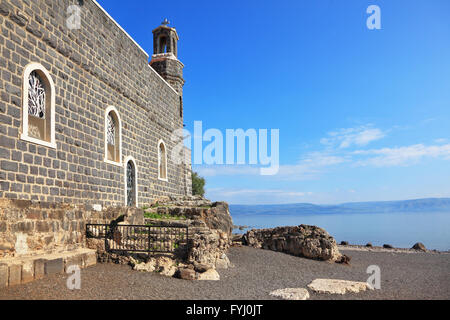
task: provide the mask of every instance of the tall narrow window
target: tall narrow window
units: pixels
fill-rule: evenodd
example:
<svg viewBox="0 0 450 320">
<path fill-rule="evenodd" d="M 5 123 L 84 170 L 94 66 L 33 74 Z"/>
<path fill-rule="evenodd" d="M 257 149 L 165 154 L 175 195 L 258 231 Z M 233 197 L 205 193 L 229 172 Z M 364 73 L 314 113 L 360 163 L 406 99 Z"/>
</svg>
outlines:
<svg viewBox="0 0 450 320">
<path fill-rule="evenodd" d="M 55 89 L 53 81 L 47 70 L 41 64 L 33 63 L 26 66 L 24 71 L 23 86 L 23 122 L 21 139 L 46 146 L 56 148 L 55 131 Z"/>
<path fill-rule="evenodd" d="M 161 139 L 158 144 L 158 179 L 165 181 L 167 181 L 167 152 L 166 147 L 163 141 Z"/>
<path fill-rule="evenodd" d="M 121 123 L 118 111 L 115 107 L 111 106 L 106 109 L 105 116 L 105 161 L 109 163 L 117 165 L 121 165 Z"/>
<path fill-rule="evenodd" d="M 138 179 L 138 175 L 136 163 L 135 159 L 130 156 L 125 159 L 124 163 L 125 169 L 125 205 L 129 207 L 138 207 L 138 185 L 137 181 Z"/>
<path fill-rule="evenodd" d="M 183 118 L 183 97 L 181 96 L 179 97 L 180 101 L 180 107 L 179 109 L 180 113 L 180 117 Z"/>
</svg>

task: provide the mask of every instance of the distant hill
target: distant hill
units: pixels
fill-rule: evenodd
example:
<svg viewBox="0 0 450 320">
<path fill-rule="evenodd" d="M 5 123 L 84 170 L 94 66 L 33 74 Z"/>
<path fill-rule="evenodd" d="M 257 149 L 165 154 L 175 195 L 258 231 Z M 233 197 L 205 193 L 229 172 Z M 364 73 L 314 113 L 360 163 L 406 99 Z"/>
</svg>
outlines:
<svg viewBox="0 0 450 320">
<path fill-rule="evenodd" d="M 347 203 L 336 205 L 317 205 L 305 203 L 273 205 L 230 205 L 230 211 L 232 215 L 288 215 L 321 214 L 333 214 L 368 213 L 396 213 L 419 212 L 450 212 L 450 198 L 430 198 L 424 199 L 398 201 L 370 202 Z"/>
</svg>

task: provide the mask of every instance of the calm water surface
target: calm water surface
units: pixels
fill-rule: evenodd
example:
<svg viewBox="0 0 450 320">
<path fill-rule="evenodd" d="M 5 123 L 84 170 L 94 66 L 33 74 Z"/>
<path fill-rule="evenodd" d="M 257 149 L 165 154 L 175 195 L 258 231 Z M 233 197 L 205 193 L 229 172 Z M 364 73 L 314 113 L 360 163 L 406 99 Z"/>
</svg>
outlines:
<svg viewBox="0 0 450 320">
<path fill-rule="evenodd" d="M 294 216 L 284 215 L 253 215 L 235 214 L 231 213 L 235 225 L 246 226 L 253 228 L 270 228 L 280 226 L 293 226 L 303 224 L 319 226 L 328 231 L 338 242 L 347 241 L 351 244 L 360 244 L 364 245 L 369 242 L 376 246 L 381 246 L 386 243 L 399 248 L 410 248 L 417 242 L 423 242 L 428 249 L 434 249 L 444 251 L 450 250 L 450 212 L 412 213 L 390 213 L 366 214 L 298 215 Z"/>
</svg>

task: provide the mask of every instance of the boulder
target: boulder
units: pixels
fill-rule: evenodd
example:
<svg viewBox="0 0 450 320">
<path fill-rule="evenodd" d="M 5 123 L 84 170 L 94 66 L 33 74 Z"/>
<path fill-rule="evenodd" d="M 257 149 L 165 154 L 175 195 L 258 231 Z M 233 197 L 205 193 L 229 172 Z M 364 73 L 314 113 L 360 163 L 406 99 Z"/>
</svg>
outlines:
<svg viewBox="0 0 450 320">
<path fill-rule="evenodd" d="M 306 289 L 302 288 L 288 288 L 286 289 L 281 289 L 271 292 L 270 295 L 281 298 L 285 300 L 306 300 L 310 297 L 309 293 Z"/>
<path fill-rule="evenodd" d="M 342 241 L 340 244 L 343 246 L 348 246 L 349 244 L 350 243 L 346 241 Z"/>
<path fill-rule="evenodd" d="M 214 268 L 210 265 L 196 262 L 193 263 L 195 271 L 202 273 L 207 271 L 208 270 Z"/>
<path fill-rule="evenodd" d="M 228 234 L 229 238 L 231 236 L 234 225 L 229 211 L 229 205 L 225 202 L 216 202 L 212 204 L 210 211 L 208 210 L 204 219 L 208 227 L 212 229 L 220 230 Z"/>
<path fill-rule="evenodd" d="M 170 277 L 172 277 L 176 274 L 177 269 L 173 260 L 167 257 L 158 257 L 156 260 L 156 268 L 155 266 L 156 271 L 162 275 Z"/>
<path fill-rule="evenodd" d="M 317 293 L 336 294 L 357 293 L 364 291 L 368 289 L 373 289 L 365 282 L 357 282 L 344 280 L 326 279 L 315 279 L 312 283 L 308 285 L 308 288 Z"/>
<path fill-rule="evenodd" d="M 348 265 L 350 265 L 351 257 L 344 254 L 345 255 L 342 255 L 337 261 L 336 259 L 336 263 Z"/>
<path fill-rule="evenodd" d="M 187 280 L 196 280 L 196 274 L 195 270 L 187 268 L 183 268 L 178 271 L 178 276 L 180 279 Z"/>
<path fill-rule="evenodd" d="M 368 243 L 367 242 L 366 247 L 372 248 L 373 247 L 372 243 Z"/>
<path fill-rule="evenodd" d="M 420 251 L 426 252 L 427 250 L 424 244 L 419 242 L 415 244 L 412 248 L 412 249 Z"/>
<path fill-rule="evenodd" d="M 383 247 L 384 248 L 389 249 L 393 249 L 394 247 L 392 245 L 388 244 L 384 244 Z"/>
<path fill-rule="evenodd" d="M 243 239 L 243 234 L 233 234 L 231 238 L 231 241 L 234 242 L 242 243 Z"/>
<path fill-rule="evenodd" d="M 144 262 L 136 264 L 133 267 L 134 270 L 144 272 L 154 272 L 155 270 L 155 265 L 151 263 L 142 263 Z"/>
<path fill-rule="evenodd" d="M 293 227 L 280 227 L 272 229 L 252 230 L 248 231 L 244 237 L 245 244 L 253 247 L 282 252 L 289 254 L 318 260 L 331 261 L 337 261 L 341 256 L 334 238 L 328 234 L 325 230 L 315 226 L 300 225 Z"/>
<path fill-rule="evenodd" d="M 198 274 L 198 280 L 216 281 L 218 281 L 220 280 L 220 276 L 216 270 L 214 269 L 210 269 L 205 272 Z"/>
<path fill-rule="evenodd" d="M 228 269 L 231 265 L 231 263 L 229 259 L 226 254 L 222 254 L 222 256 L 218 259 L 216 261 L 216 266 L 215 264 L 216 269 Z"/>
<path fill-rule="evenodd" d="M 133 268 L 133 270 L 145 272 L 154 272 L 156 263 L 155 259 L 151 259 L 147 262 L 145 262 L 139 261 L 130 256 L 130 263 Z"/>
</svg>

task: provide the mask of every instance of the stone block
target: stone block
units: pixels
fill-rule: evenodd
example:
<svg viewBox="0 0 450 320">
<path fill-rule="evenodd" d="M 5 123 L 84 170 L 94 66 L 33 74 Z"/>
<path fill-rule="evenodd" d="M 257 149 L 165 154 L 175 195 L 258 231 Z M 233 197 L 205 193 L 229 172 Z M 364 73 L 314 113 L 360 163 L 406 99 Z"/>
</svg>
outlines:
<svg viewBox="0 0 450 320">
<path fill-rule="evenodd" d="M 83 257 L 83 267 L 86 268 L 91 266 L 96 265 L 97 261 L 97 256 L 96 252 L 92 251 L 94 252 L 89 252 L 84 254 Z"/>
<path fill-rule="evenodd" d="M 27 261 L 22 265 L 21 282 L 24 283 L 28 283 L 33 281 L 34 279 L 34 262 L 32 261 Z"/>
<path fill-rule="evenodd" d="M 189 280 L 195 280 L 197 276 L 195 270 L 190 269 L 186 268 L 184 269 L 179 270 L 179 277 L 180 279 Z"/>
<path fill-rule="evenodd" d="M 10 265 L 9 268 L 8 282 L 9 286 L 13 286 L 21 284 L 21 278 L 22 266 L 19 264 L 15 265 Z"/>
<path fill-rule="evenodd" d="M 43 279 L 45 275 L 45 264 L 46 260 L 42 259 L 39 259 L 34 261 L 34 276 L 36 280 L 41 279 Z"/>
<path fill-rule="evenodd" d="M 80 254 L 73 254 L 75 255 L 71 255 L 64 258 L 64 271 L 67 273 L 69 267 L 75 265 L 79 267 L 80 269 L 83 268 L 83 256 Z"/>
<path fill-rule="evenodd" d="M 45 275 L 58 274 L 60 274 L 64 272 L 64 263 L 63 258 L 59 258 L 55 259 L 51 259 L 46 261 L 45 264 Z"/>
<path fill-rule="evenodd" d="M 0 288 L 3 288 L 8 286 L 8 266 L 6 265 L 0 265 Z"/>
</svg>

